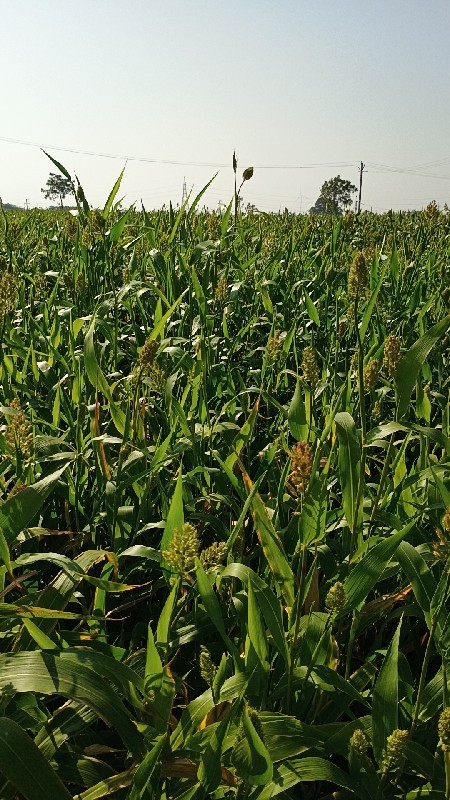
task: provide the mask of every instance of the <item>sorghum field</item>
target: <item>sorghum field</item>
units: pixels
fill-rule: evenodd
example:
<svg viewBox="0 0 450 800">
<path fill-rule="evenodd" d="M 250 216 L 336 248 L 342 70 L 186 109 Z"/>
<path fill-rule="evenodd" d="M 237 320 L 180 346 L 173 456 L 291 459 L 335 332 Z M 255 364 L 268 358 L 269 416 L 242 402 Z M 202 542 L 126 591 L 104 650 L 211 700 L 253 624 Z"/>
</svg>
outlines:
<svg viewBox="0 0 450 800">
<path fill-rule="evenodd" d="M 78 186 L 77 211 L 3 211 L 0 221 L 1 422 L 0 433 L 0 796 L 2 800 L 193 799 L 279 800 L 438 798 L 450 797 L 450 468 L 448 390 L 450 215 L 431 204 L 425 211 L 338 217 L 247 213 L 235 219 L 233 202 L 222 213 L 202 211 L 202 197 L 181 208 L 150 212 L 116 206 L 119 179 L 102 210 L 93 210 Z"/>
</svg>

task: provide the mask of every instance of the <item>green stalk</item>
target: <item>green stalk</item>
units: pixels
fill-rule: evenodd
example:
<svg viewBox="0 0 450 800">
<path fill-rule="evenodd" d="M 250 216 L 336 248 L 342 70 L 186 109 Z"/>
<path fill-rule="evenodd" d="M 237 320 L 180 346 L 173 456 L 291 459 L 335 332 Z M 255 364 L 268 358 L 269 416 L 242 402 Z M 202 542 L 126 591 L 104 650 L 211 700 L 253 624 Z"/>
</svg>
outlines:
<svg viewBox="0 0 450 800">
<path fill-rule="evenodd" d="M 298 638 L 300 626 L 302 606 L 302 597 L 306 563 L 307 551 L 305 547 L 302 547 L 298 565 L 297 576 L 297 593 L 298 601 L 296 609 L 294 635 L 291 643 L 290 654 L 290 662 L 288 678 L 288 685 L 286 707 L 286 713 L 290 713 L 292 691 L 291 691 L 295 658 L 295 654 Z"/>
<path fill-rule="evenodd" d="M 369 524 L 371 528 L 374 523 L 375 517 L 382 495 L 394 449 L 394 440 L 395 434 L 392 432 L 390 439 L 388 448 L 385 459 L 378 489 L 372 508 Z"/>
<path fill-rule="evenodd" d="M 351 663 L 354 643 L 357 627 L 359 620 L 358 616 L 354 614 L 352 620 L 349 637 L 346 660 L 345 679 L 348 680 L 350 675 Z"/>
<path fill-rule="evenodd" d="M 450 750 L 444 750 L 445 783 L 446 786 L 445 791 L 445 796 L 446 800 L 450 800 Z M 447 708 L 449 704 L 447 677 L 447 661 L 445 657 L 442 660 L 443 686 L 443 709 Z"/>
<path fill-rule="evenodd" d="M 421 673 L 412 720 L 410 732 L 412 734 L 417 724 L 420 710 L 420 705 L 426 678 L 427 670 L 430 657 L 431 646 L 437 622 L 437 618 L 433 617 L 432 621 L 425 653 L 423 661 Z"/>
<path fill-rule="evenodd" d="M 358 378 L 359 400 L 359 406 L 361 426 L 361 453 L 360 472 L 357 495 L 351 533 L 351 540 L 348 564 L 349 572 L 351 568 L 351 557 L 357 541 L 358 529 L 358 512 L 364 496 L 366 451 L 365 453 L 366 429 L 366 419 L 364 389 L 364 351 L 360 336 L 357 319 L 358 303 L 358 297 L 356 297 L 354 310 L 356 335 L 358 348 Z"/>
<path fill-rule="evenodd" d="M 316 661 L 318 654 L 328 632 L 331 626 L 332 619 L 333 615 L 332 612 L 329 612 L 326 622 L 324 630 L 313 652 L 309 663 L 307 669 L 303 683 L 305 687 L 309 678 Z"/>
<path fill-rule="evenodd" d="M 410 730 L 409 737 L 411 738 L 416 727 L 418 720 L 422 695 L 424 689 L 431 648 L 431 644 L 437 621 L 437 619 L 433 617 L 428 640 L 423 661 L 417 694 Z M 403 757 L 395 777 L 395 782 L 397 786 L 403 773 L 405 758 Z"/>
</svg>

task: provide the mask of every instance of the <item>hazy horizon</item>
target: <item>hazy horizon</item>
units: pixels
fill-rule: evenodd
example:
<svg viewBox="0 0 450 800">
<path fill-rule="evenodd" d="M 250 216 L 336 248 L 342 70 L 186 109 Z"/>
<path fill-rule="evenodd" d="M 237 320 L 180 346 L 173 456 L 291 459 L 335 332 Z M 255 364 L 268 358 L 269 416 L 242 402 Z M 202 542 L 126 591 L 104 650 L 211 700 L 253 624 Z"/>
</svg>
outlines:
<svg viewBox="0 0 450 800">
<path fill-rule="evenodd" d="M 78 1 L 75 5 L 45 0 L 38 5 L 26 0 L 4 5 L 0 37 L 3 57 L 3 114 L 0 129 L 0 195 L 6 203 L 48 206 L 41 191 L 53 166 L 37 146 L 43 146 L 79 178 L 92 205 L 102 205 L 128 156 L 128 160 L 121 192 L 126 205 L 142 200 L 149 209 L 181 200 L 183 181 L 195 193 L 218 171 L 204 199 L 211 207 L 230 200 L 233 191 L 232 154 L 236 148 L 239 174 L 249 165 L 256 167 L 253 179 L 244 185 L 243 200 L 265 211 L 283 209 L 306 212 L 317 198 L 323 181 L 339 174 L 357 184 L 359 161 L 364 161 L 363 208 L 381 211 L 391 208 L 421 208 L 434 199 L 441 205 L 450 201 L 450 148 L 447 144 L 450 123 L 448 34 L 450 30 L 450 5 L 443 0 L 425 4 L 416 0 L 384 0 L 362 4 L 352 0 L 321 0 L 313 5 L 302 1 L 232 0 L 225 6 L 204 0 L 120 3 L 116 0 Z"/>
</svg>

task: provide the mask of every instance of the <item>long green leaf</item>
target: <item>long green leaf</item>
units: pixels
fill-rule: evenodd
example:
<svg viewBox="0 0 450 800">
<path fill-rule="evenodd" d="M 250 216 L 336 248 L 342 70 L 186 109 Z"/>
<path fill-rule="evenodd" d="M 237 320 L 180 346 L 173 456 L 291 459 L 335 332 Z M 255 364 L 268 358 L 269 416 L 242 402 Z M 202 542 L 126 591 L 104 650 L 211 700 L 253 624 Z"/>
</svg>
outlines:
<svg viewBox="0 0 450 800">
<path fill-rule="evenodd" d="M 271 758 L 266 748 L 258 734 L 246 709 L 244 709 L 241 720 L 244 736 L 233 749 L 232 762 L 239 776 L 249 784 L 255 786 L 265 786 L 272 780 L 273 772 L 273 767 Z"/>
<path fill-rule="evenodd" d="M 0 655 L 0 688 L 12 687 L 16 692 L 36 692 L 42 694 L 60 696 L 80 701 L 94 710 L 98 716 L 114 727 L 132 752 L 139 754 L 142 746 L 141 738 L 130 716 L 117 694 L 111 703 L 111 691 L 109 687 L 110 671 L 100 675 L 98 659 L 95 670 L 83 662 L 79 653 L 73 652 L 58 653 L 52 652 L 27 652 L 10 655 Z"/>
<path fill-rule="evenodd" d="M 258 537 L 271 571 L 281 590 L 287 606 L 292 607 L 294 600 L 294 582 L 292 570 L 286 557 L 283 546 L 268 514 L 260 495 L 256 491 L 251 504 L 251 511 Z M 248 494 L 252 491 L 253 483 L 244 469 L 243 474 L 244 484 Z"/>
<path fill-rule="evenodd" d="M 32 485 L 24 488 L 21 492 L 6 500 L 0 507 L 0 530 L 7 545 L 12 546 L 20 532 L 28 526 L 39 511 L 47 498 L 51 493 L 55 485 L 66 469 L 67 463 L 64 466 Z"/>
<path fill-rule="evenodd" d="M 288 418 L 289 429 L 292 436 L 298 441 L 306 440 L 308 433 L 308 425 L 306 415 L 303 393 L 301 385 L 299 380 L 297 380 L 295 391 L 289 407 Z"/>
<path fill-rule="evenodd" d="M 182 468 L 180 464 L 178 472 L 177 481 L 170 505 L 162 538 L 161 543 L 161 551 L 167 550 L 175 530 L 181 532 L 184 521 L 182 477 Z"/>
<path fill-rule="evenodd" d="M 387 738 L 398 726 L 398 650 L 402 620 L 401 618 L 386 655 L 373 691 L 372 718 L 372 746 L 375 757 L 380 765 Z"/>
<path fill-rule="evenodd" d="M 200 561 L 197 557 L 196 562 L 196 572 L 198 588 L 204 605 L 207 612 L 226 645 L 229 651 L 233 655 L 237 667 L 239 668 L 241 663 L 239 653 L 236 647 L 226 632 L 221 610 L 220 605 L 212 588 L 208 577 L 204 570 Z"/>
<path fill-rule="evenodd" d="M 153 747 L 147 754 L 139 766 L 135 774 L 129 796 L 129 800 L 140 800 L 145 797 L 146 791 L 148 786 L 160 760 L 164 746 L 166 742 L 166 736 L 161 736 Z"/>
<path fill-rule="evenodd" d="M 338 412 L 335 417 L 335 422 L 339 440 L 338 466 L 342 493 L 342 503 L 348 526 L 352 531 L 355 518 L 360 473 L 361 449 L 357 434 L 354 419 L 346 412 Z"/>
<path fill-rule="evenodd" d="M 112 189 L 105 204 L 102 215 L 105 220 L 108 218 L 114 199 L 115 198 L 120 187 L 125 168 L 125 166 L 121 172 Z"/>
<path fill-rule="evenodd" d="M 58 169 L 68 180 L 72 181 L 71 175 L 63 165 L 44 150 L 42 151 L 52 162 Z"/>
<path fill-rule="evenodd" d="M 446 331 L 450 324 L 450 315 L 449 315 L 430 328 L 403 356 L 396 373 L 395 380 L 397 391 L 398 402 L 397 409 L 397 416 L 400 421 L 408 409 L 411 395 L 417 376 L 429 353 L 437 341 Z"/>
<path fill-rule="evenodd" d="M 199 192 L 194 199 L 189 209 L 187 214 L 187 218 L 190 219 L 194 212 L 200 200 L 211 184 L 215 179 L 219 173 L 216 173 Z"/>
<path fill-rule="evenodd" d="M 18 724 L 11 719 L 4 717 L 0 717 L 0 770 L 26 800 L 71 800 L 71 795 L 33 741 Z"/>
<path fill-rule="evenodd" d="M 414 521 L 410 521 L 403 529 L 394 533 L 371 549 L 353 569 L 344 584 L 346 595 L 346 602 L 340 614 L 344 614 L 354 609 L 365 599 L 370 591 L 381 578 L 383 570 L 395 553 L 400 543 L 414 526 Z"/>
</svg>

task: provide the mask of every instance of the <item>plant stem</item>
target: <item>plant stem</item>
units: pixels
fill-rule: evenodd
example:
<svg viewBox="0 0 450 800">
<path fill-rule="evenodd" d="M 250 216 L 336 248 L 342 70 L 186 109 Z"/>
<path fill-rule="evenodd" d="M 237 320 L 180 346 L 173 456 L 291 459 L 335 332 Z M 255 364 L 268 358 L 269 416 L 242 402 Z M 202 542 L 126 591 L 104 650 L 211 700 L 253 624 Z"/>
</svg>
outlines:
<svg viewBox="0 0 450 800">
<path fill-rule="evenodd" d="M 353 523 L 352 538 L 352 543 L 356 542 L 356 536 L 358 532 L 358 511 L 363 498 L 365 478 L 365 466 L 366 454 L 365 450 L 366 434 L 366 418 L 364 388 L 364 351 L 360 336 L 357 319 L 358 298 L 355 299 L 355 327 L 358 346 L 358 376 L 359 398 L 359 404 L 361 427 L 361 450 L 360 473 L 358 485 L 357 498 Z"/>
<path fill-rule="evenodd" d="M 417 724 L 420 710 L 420 703 L 425 683 L 427 670 L 429 661 L 432 641 L 437 622 L 437 618 L 433 616 L 430 629 L 429 636 L 423 661 L 420 679 L 418 688 L 416 701 L 410 731 L 412 734 Z"/>
<path fill-rule="evenodd" d="M 358 622 L 358 615 L 353 615 L 350 631 L 349 638 L 346 661 L 345 678 L 347 681 L 350 675 L 351 663 L 354 641 L 356 633 Z"/>
<path fill-rule="evenodd" d="M 382 472 L 378 489 L 372 509 L 369 524 L 370 528 L 373 525 L 378 507 L 382 494 L 388 471 L 394 450 L 394 434 L 392 432 Z"/>
</svg>

